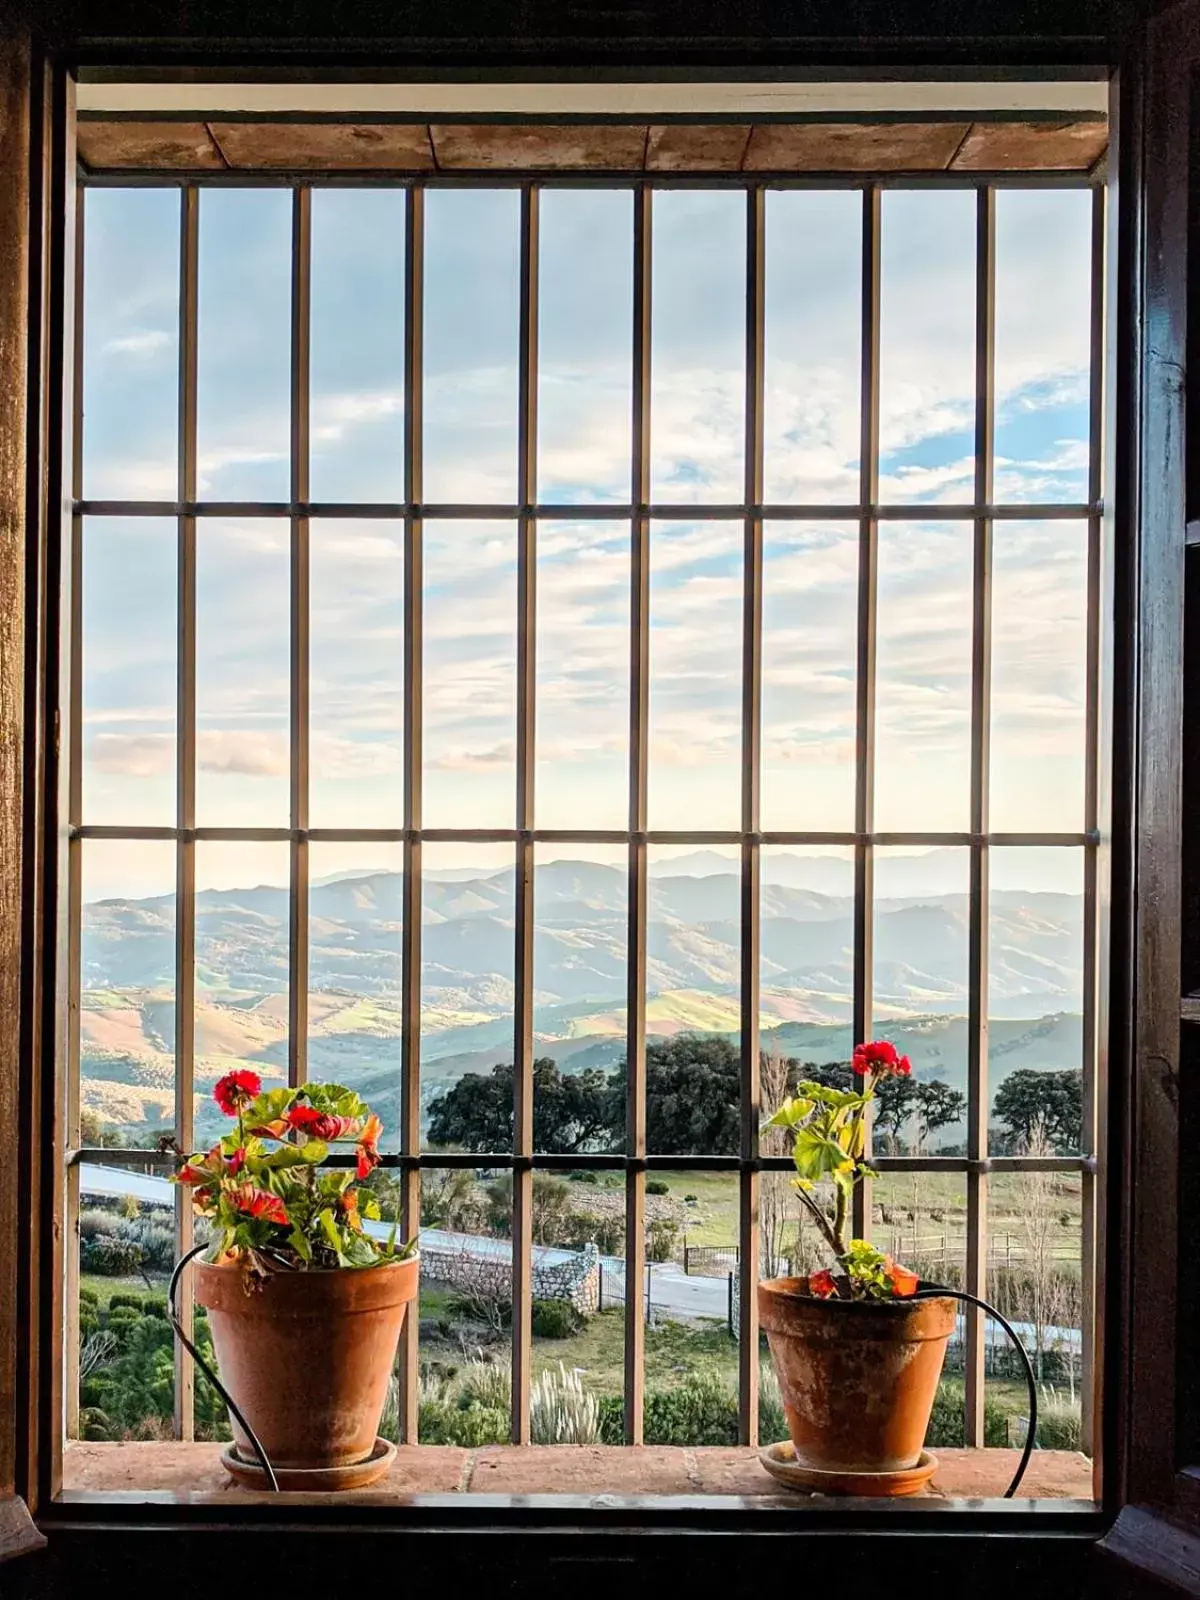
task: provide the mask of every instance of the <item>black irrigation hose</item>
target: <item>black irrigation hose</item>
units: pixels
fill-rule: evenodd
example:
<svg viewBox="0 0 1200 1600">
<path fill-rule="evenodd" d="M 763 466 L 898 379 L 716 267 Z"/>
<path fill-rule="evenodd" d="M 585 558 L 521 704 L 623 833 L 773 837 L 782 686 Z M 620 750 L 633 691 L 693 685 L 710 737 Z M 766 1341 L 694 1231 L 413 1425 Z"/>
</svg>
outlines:
<svg viewBox="0 0 1200 1600">
<path fill-rule="evenodd" d="M 916 1298 L 950 1297 L 977 1308 L 994 1318 L 1002 1327 L 1017 1351 L 1024 1366 L 1029 1396 L 1029 1413 L 1027 1434 L 1022 1455 L 1015 1473 L 1003 1497 L 1008 1498 L 1014 1497 L 1028 1466 L 1035 1442 L 1038 1419 L 1036 1379 L 1029 1356 L 1022 1341 L 1006 1317 L 982 1298 L 965 1291 L 934 1285 L 925 1285 L 917 1291 Z"/>
<path fill-rule="evenodd" d="M 177 1337 L 191 1355 L 241 1426 L 252 1446 L 272 1491 L 281 1492 L 275 1472 L 260 1440 L 214 1370 L 209 1365 L 185 1332 L 178 1313 L 175 1296 L 180 1278 L 186 1265 L 207 1246 L 201 1243 L 189 1251 L 176 1264 L 170 1283 L 168 1294 L 168 1316 Z"/>
</svg>

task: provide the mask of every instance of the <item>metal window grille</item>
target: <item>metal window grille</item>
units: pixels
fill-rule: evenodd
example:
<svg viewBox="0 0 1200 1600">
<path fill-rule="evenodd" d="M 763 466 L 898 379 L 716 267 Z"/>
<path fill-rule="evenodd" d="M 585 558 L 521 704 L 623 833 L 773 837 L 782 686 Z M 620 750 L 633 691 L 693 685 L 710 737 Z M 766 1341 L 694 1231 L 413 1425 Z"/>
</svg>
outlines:
<svg viewBox="0 0 1200 1600">
<path fill-rule="evenodd" d="M 964 1157 L 877 1156 L 880 1171 L 965 1173 L 967 1188 L 966 1287 L 987 1292 L 989 1175 L 1026 1170 L 1080 1174 L 1082 1190 L 1083 1401 L 1085 1446 L 1092 1435 L 1099 1189 L 1101 948 L 1102 564 L 1101 441 L 1105 191 L 1093 184 L 1090 443 L 1087 501 L 1073 505 L 993 502 L 995 196 L 1004 179 L 903 178 L 903 186 L 972 188 L 976 198 L 975 488 L 971 504 L 879 504 L 880 213 L 887 178 L 735 180 L 745 197 L 745 436 L 743 501 L 728 506 L 650 502 L 652 231 L 656 190 L 704 182 L 670 178 L 606 180 L 633 191 L 632 470 L 628 504 L 550 504 L 537 501 L 538 209 L 543 188 L 590 181 L 578 175 L 394 180 L 406 193 L 404 502 L 317 504 L 308 498 L 311 181 L 274 180 L 292 190 L 290 500 L 235 504 L 197 498 L 198 189 L 232 175 L 180 182 L 178 499 L 165 501 L 85 500 L 82 479 L 82 271 L 77 276 L 73 485 L 68 909 L 69 996 L 67 1132 L 67 1238 L 77 1239 L 80 1161 L 167 1163 L 158 1153 L 81 1148 L 79 1106 L 81 849 L 87 839 L 174 841 L 176 853 L 176 1139 L 191 1147 L 194 1050 L 195 849 L 197 841 L 281 841 L 290 849 L 289 1081 L 303 1084 L 307 1069 L 309 842 L 399 842 L 404 846 L 400 1152 L 384 1159 L 401 1177 L 404 1228 L 418 1226 L 423 1169 L 495 1167 L 513 1172 L 512 1440 L 529 1441 L 533 1171 L 586 1167 L 624 1172 L 626 1223 L 624 1439 L 643 1441 L 646 1173 L 666 1169 L 736 1173 L 740 1197 L 738 1297 L 741 1441 L 757 1442 L 759 1176 L 790 1164 L 759 1153 L 760 858 L 763 845 L 843 846 L 854 853 L 854 1037 L 872 1033 L 874 861 L 877 846 L 963 846 L 970 852 L 967 1148 Z M 833 187 L 862 193 L 861 471 L 858 502 L 832 505 L 763 504 L 765 212 L 767 187 Z M 500 505 L 426 503 L 422 478 L 424 197 L 429 187 L 469 183 L 520 188 L 520 329 L 517 503 Z M 1080 833 L 990 833 L 988 813 L 993 525 L 999 521 L 1082 520 L 1088 529 L 1085 819 Z M 875 677 L 878 534 L 882 522 L 963 521 L 973 526 L 970 830 L 959 833 L 881 833 L 874 828 Z M 169 828 L 90 824 L 82 809 L 80 593 L 84 517 L 173 517 L 178 527 L 177 823 Z M 759 810 L 764 521 L 838 520 L 859 527 L 856 756 L 853 832 L 762 831 Z M 422 528 L 427 519 L 507 518 L 518 526 L 517 789 L 514 828 L 426 829 L 422 813 Z M 1083 1138 L 1078 1156 L 988 1156 L 988 874 L 992 846 L 1078 847 L 1084 861 Z M 404 530 L 404 811 L 395 828 L 309 827 L 309 525 L 331 516 L 402 519 Z M 625 1153 L 563 1157 L 536 1153 L 533 1138 L 533 865 L 537 843 L 626 845 L 628 851 L 627 1116 Z M 645 1067 L 648 846 L 731 845 L 741 852 L 741 1135 L 738 1155 L 662 1156 L 647 1152 Z M 291 535 L 290 827 L 196 826 L 196 522 L 229 515 L 287 519 Z M 515 863 L 514 1149 L 490 1155 L 422 1152 L 419 1138 L 422 842 L 510 843 Z M 739 521 L 744 533 L 741 826 L 735 831 L 661 831 L 647 828 L 650 549 L 654 519 Z M 543 520 L 622 519 L 631 526 L 629 800 L 626 830 L 539 830 L 534 795 L 538 527 Z M 985 1329 L 974 1312 L 966 1320 L 966 1442 L 984 1444 Z M 65 1383 L 67 1436 L 78 1428 L 78 1249 L 67 1250 Z M 410 1318 L 401 1353 L 400 1433 L 417 1440 L 418 1325 Z M 176 1361 L 175 1435 L 193 1438 L 193 1373 L 183 1352 Z M 182 1251 L 193 1240 L 188 1196 L 176 1196 L 176 1242 Z M 857 1199 L 855 1233 L 870 1234 L 871 1196 Z M 80 189 L 76 244 L 81 262 L 86 189 Z"/>
</svg>

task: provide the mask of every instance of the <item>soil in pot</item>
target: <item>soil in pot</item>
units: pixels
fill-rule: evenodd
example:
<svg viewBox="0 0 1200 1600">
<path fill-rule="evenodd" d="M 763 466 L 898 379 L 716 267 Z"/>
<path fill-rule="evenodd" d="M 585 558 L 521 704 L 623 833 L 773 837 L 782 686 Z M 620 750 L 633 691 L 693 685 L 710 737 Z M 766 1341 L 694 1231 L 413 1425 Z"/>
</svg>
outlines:
<svg viewBox="0 0 1200 1600">
<path fill-rule="evenodd" d="M 248 1294 L 238 1265 L 196 1264 L 196 1300 L 207 1309 L 220 1376 L 277 1468 L 333 1468 L 365 1461 L 373 1451 L 406 1310 L 418 1289 L 419 1262 L 415 1256 L 398 1263 L 368 1268 L 274 1273 Z M 254 1461 L 253 1447 L 237 1422 L 230 1418 L 240 1456 Z"/>
<path fill-rule="evenodd" d="M 766 1333 L 798 1464 L 829 1473 L 896 1472 L 915 1466 L 919 1460 L 950 1334 L 955 1326 L 956 1302 L 948 1297 L 878 1301 L 824 1299 L 808 1296 L 806 1278 L 765 1280 L 758 1287 L 759 1322 Z"/>
</svg>

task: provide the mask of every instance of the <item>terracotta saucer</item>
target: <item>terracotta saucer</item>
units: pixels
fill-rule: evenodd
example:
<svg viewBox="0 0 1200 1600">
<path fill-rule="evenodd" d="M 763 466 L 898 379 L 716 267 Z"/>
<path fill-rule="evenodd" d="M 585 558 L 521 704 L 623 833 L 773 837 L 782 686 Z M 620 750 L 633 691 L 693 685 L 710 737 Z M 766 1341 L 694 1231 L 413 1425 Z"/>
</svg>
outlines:
<svg viewBox="0 0 1200 1600">
<path fill-rule="evenodd" d="M 364 1461 L 327 1468 L 276 1468 L 276 1477 L 281 1491 L 343 1491 L 363 1488 L 375 1482 L 387 1472 L 396 1456 L 396 1444 L 378 1436 L 373 1451 Z M 257 1460 L 248 1461 L 240 1456 L 234 1444 L 230 1443 L 224 1447 L 221 1458 L 222 1465 L 240 1486 L 250 1489 L 270 1491 L 269 1481 Z"/>
<path fill-rule="evenodd" d="M 888 1497 L 910 1496 L 922 1493 L 940 1465 L 933 1454 L 923 1451 L 915 1467 L 888 1472 L 835 1472 L 802 1466 L 796 1463 L 793 1443 L 789 1439 L 763 1448 L 759 1452 L 759 1459 L 765 1470 L 784 1485 L 800 1492 L 847 1496 Z"/>
</svg>

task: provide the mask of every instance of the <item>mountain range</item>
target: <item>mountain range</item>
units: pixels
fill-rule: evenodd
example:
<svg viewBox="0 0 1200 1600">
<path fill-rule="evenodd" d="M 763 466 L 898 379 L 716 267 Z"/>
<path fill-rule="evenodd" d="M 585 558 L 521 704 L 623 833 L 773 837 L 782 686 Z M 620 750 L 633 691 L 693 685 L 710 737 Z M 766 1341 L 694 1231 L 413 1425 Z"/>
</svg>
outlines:
<svg viewBox="0 0 1200 1600">
<path fill-rule="evenodd" d="M 126 1131 L 170 1118 L 174 1039 L 174 896 L 96 901 L 83 908 L 81 1047 L 84 1105 Z M 396 872 L 341 875 L 310 887 L 309 1072 L 312 1078 L 338 1078 L 393 1103 L 398 1096 L 402 879 Z M 512 1057 L 514 872 L 453 870 L 423 878 L 422 955 L 422 1103 L 459 1075 Z M 564 858 L 537 866 L 534 885 L 534 1027 L 538 1053 L 555 1055 L 566 1068 L 612 1064 L 624 1054 L 627 882 L 621 867 Z M 849 1050 L 854 908 L 844 859 L 775 852 L 765 855 L 761 903 L 760 1025 L 764 1045 L 816 1060 L 844 1059 Z M 964 1078 L 968 896 L 943 890 L 958 877 L 960 851 L 894 859 L 875 903 L 874 1001 L 877 1030 L 910 1040 L 916 1068 L 959 1082 Z M 196 897 L 196 1079 L 201 1090 L 235 1062 L 251 1062 L 268 1077 L 287 1072 L 288 891 L 264 886 L 199 891 Z M 712 851 L 657 863 L 651 877 L 647 932 L 647 1027 L 654 1034 L 685 1030 L 735 1035 L 740 1025 L 740 880 L 733 861 Z M 991 894 L 990 941 L 993 1084 L 1018 1065 L 1077 1065 L 1082 983 L 1082 899 L 1056 890 L 1005 889 Z"/>
</svg>

